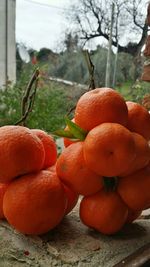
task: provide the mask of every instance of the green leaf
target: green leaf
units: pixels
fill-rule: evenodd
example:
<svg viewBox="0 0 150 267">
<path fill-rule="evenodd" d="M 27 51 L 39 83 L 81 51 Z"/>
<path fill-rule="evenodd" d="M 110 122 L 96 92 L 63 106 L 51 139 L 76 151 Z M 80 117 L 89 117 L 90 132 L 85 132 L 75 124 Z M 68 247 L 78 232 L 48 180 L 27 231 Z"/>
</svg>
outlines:
<svg viewBox="0 0 150 267">
<path fill-rule="evenodd" d="M 57 130 L 51 133 L 57 136 L 69 138 L 73 139 L 72 138 L 74 139 L 75 138 L 73 134 L 69 131 L 67 130 L 66 130 L 61 129 Z"/>
<path fill-rule="evenodd" d="M 68 127 L 71 133 L 74 137 L 75 138 L 80 139 L 78 140 L 83 141 L 85 138 L 88 132 L 83 129 L 76 124 L 67 117 L 65 117 L 65 120 Z"/>
</svg>

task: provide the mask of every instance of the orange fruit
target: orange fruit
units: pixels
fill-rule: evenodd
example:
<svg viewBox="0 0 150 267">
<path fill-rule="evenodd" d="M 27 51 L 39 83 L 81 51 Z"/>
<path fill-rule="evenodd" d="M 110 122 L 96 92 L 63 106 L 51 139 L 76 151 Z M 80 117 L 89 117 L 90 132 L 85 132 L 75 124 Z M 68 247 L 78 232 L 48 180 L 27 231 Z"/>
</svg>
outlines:
<svg viewBox="0 0 150 267">
<path fill-rule="evenodd" d="M 112 122 L 121 124 L 125 126 L 126 126 L 128 118 L 128 112 L 127 107 L 125 101 L 121 95 L 116 91 L 110 88 L 98 88 L 87 92 L 81 96 L 77 103 L 75 111 L 75 122 L 82 128 L 89 131 L 90 130 L 100 124 L 106 122 Z"/>
<path fill-rule="evenodd" d="M 74 139 L 64 138 L 63 140 L 65 148 L 66 147 L 67 147 L 72 144 L 76 142 L 78 142 Z"/>
<path fill-rule="evenodd" d="M 57 174 L 63 183 L 65 184 L 78 194 L 85 195 L 89 195 L 95 193 L 100 190 L 103 186 L 103 182 L 102 177 L 98 175 L 89 169 L 85 164 L 84 158 L 83 155 L 83 142 L 78 142 L 73 144 L 72 144 L 63 150 L 63 151 L 57 160 L 56 167 Z"/>
<path fill-rule="evenodd" d="M 128 215 L 126 221 L 126 223 L 132 223 L 134 221 L 141 215 L 142 211 L 133 211 L 130 209 L 128 209 Z"/>
<path fill-rule="evenodd" d="M 3 211 L 3 198 L 6 191 L 9 185 L 10 184 L 6 184 L 0 183 L 0 219 L 4 219 L 5 217 Z"/>
<path fill-rule="evenodd" d="M 80 217 L 83 223 L 89 227 L 93 228 L 104 234 L 113 234 L 120 230 L 123 226 L 126 221 L 128 214 L 128 209 L 124 202 L 121 199 L 119 195 L 115 192 L 110 191 L 108 192 L 101 190 L 101 191 L 93 195 L 84 197 L 81 202 L 80 207 Z"/>
<path fill-rule="evenodd" d="M 76 193 L 70 188 L 64 184 L 62 183 L 65 193 L 67 199 L 67 203 L 65 211 L 65 214 L 63 215 L 66 215 L 72 211 L 72 210 L 76 205 L 78 201 L 79 195 Z M 54 165 L 50 167 L 45 170 L 55 173 L 57 176 L 56 171 L 56 165 Z"/>
<path fill-rule="evenodd" d="M 150 140 L 150 115 L 148 111 L 142 106 L 140 104 L 129 101 L 126 102 L 128 109 L 128 126 L 127 126 L 130 131 L 140 133 L 138 134 L 142 135 L 145 139 Z"/>
<path fill-rule="evenodd" d="M 65 211 L 65 215 L 69 214 L 76 205 L 78 201 L 79 197 L 80 196 L 68 187 L 69 186 L 63 185 L 64 187 L 65 192 L 67 199 L 67 206 Z"/>
<path fill-rule="evenodd" d="M 134 211 L 140 211 L 146 209 L 150 206 L 150 167 L 148 166 L 128 176 L 120 178 L 118 184 L 117 190 L 123 200 L 130 209 Z"/>
<path fill-rule="evenodd" d="M 88 168 L 96 172 L 97 174 L 108 177 L 117 176 L 121 173 L 126 170 L 127 166 L 131 165 L 131 164 L 135 157 L 135 146 L 134 142 L 133 137 L 130 131 L 123 126 L 119 124 L 113 123 L 104 123 L 92 129 L 88 134 L 84 142 L 83 149 L 85 161 Z"/>
<path fill-rule="evenodd" d="M 21 126 L 10 126 L 6 126 L 0 127 L 0 182 L 6 182 L 6 183 L 19 176 L 27 173 L 36 172 L 42 169 L 45 155 L 44 149 L 42 144 L 38 137 L 34 134 L 28 128 Z"/>
<path fill-rule="evenodd" d="M 12 182 L 5 193 L 3 201 L 3 208 L 4 214 L 10 225 L 19 231 L 25 234 L 31 234 L 35 235 L 38 234 L 42 234 L 52 229 L 59 224 L 63 217 L 65 212 L 67 201 L 62 184 L 56 174 L 56 173 L 44 170 L 35 173 L 22 176 Z"/>
<path fill-rule="evenodd" d="M 131 174 L 138 170 L 139 170 L 145 167 L 149 163 L 150 159 L 150 148 L 147 141 L 144 137 L 137 133 L 132 132 L 134 133 L 132 133 L 134 140 L 135 144 L 135 148 L 136 156 L 133 162 L 128 166 L 126 171 L 119 176 L 126 176 Z"/>
<path fill-rule="evenodd" d="M 37 135 L 37 136 L 41 141 L 44 147 L 45 153 L 45 159 L 43 165 L 43 169 L 44 169 L 51 166 L 55 164 L 57 159 L 57 147 L 55 142 L 52 136 L 48 134 L 44 131 L 39 129 L 32 129 L 31 131 Z"/>
</svg>

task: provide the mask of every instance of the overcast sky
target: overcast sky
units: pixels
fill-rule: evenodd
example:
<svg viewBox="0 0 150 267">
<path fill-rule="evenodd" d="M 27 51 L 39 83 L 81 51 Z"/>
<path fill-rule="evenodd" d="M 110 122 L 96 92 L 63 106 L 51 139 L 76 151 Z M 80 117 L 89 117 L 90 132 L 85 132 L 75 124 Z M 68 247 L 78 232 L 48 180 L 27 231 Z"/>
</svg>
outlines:
<svg viewBox="0 0 150 267">
<path fill-rule="evenodd" d="M 65 29 L 71 26 L 65 18 L 65 13 L 70 7 L 70 3 L 76 2 L 76 0 L 16 0 L 16 38 L 17 42 L 21 42 L 25 44 L 28 48 L 32 48 L 38 50 L 43 47 L 49 48 L 57 52 L 63 48 L 61 44 L 64 37 Z M 97 38 L 88 43 L 88 48 L 94 48 L 98 43 L 102 43 L 102 41 L 100 38 Z M 120 39 L 120 43 L 129 42 L 132 36 L 132 33 L 129 34 L 125 34 L 126 39 L 124 39 L 124 34 L 122 39 Z M 146 4 L 147 0 L 140 0 L 143 4 L 143 13 L 146 9 Z M 107 44 L 106 39 L 103 43 Z"/>
<path fill-rule="evenodd" d="M 65 17 L 64 12 L 69 8 L 70 0 L 16 0 L 16 38 L 17 42 L 22 42 L 28 47 L 33 48 L 38 50 L 43 47 L 46 47 L 51 49 L 57 51 L 59 45 L 60 45 L 62 37 L 66 27 L 68 26 Z"/>
</svg>

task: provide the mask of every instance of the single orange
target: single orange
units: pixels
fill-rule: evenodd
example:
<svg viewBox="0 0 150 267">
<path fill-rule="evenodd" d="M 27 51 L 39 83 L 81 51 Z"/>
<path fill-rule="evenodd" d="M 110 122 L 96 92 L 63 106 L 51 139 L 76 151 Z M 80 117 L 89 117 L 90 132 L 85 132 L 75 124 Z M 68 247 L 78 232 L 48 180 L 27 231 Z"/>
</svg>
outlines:
<svg viewBox="0 0 150 267">
<path fill-rule="evenodd" d="M 77 103 L 75 111 L 75 122 L 82 128 L 88 131 L 102 123 L 107 122 L 119 123 L 125 126 L 127 125 L 128 116 L 128 112 L 127 107 L 125 101 L 121 95 L 116 91 L 110 88 L 104 88 L 98 88 L 87 92 L 81 96 Z"/>
<path fill-rule="evenodd" d="M 84 197 L 81 202 L 80 207 L 80 217 L 83 223 L 89 227 L 93 228 L 100 232 L 104 234 L 113 234 L 117 232 L 122 228 L 126 221 L 128 214 L 128 208 L 117 193 L 111 191 L 107 192 L 103 190 L 101 190 L 101 191 L 93 195 Z"/>
<path fill-rule="evenodd" d="M 32 129 L 31 131 L 37 135 L 37 136 L 41 141 L 44 147 L 45 153 L 45 159 L 43 165 L 43 169 L 44 169 L 51 166 L 55 164 L 57 159 L 57 147 L 55 142 L 53 138 L 49 133 L 48 135 L 45 131 L 38 129 Z"/>
<path fill-rule="evenodd" d="M 67 147 L 77 141 L 74 139 L 70 139 L 65 137 L 64 139 L 63 137 L 63 142 L 65 147 Z"/>
<path fill-rule="evenodd" d="M 4 219 L 5 217 L 3 211 L 3 201 L 4 195 L 9 185 L 10 184 L 6 184 L 0 183 L 0 219 Z"/>
<path fill-rule="evenodd" d="M 146 209 L 150 207 L 150 167 L 148 166 L 143 169 L 136 172 L 128 176 L 120 178 L 118 184 L 117 190 L 123 200 L 130 209 L 134 211 L 140 211 Z"/>
<path fill-rule="evenodd" d="M 103 181 L 102 177 L 89 169 L 85 164 L 85 163 L 83 155 L 83 142 L 79 142 L 72 144 L 63 150 L 63 151 L 57 160 L 56 167 L 57 174 L 60 178 L 62 182 L 72 189 L 72 190 L 78 194 L 85 195 L 89 195 L 95 193 L 100 190 L 103 186 Z"/>
<path fill-rule="evenodd" d="M 44 148 L 41 142 L 38 137 L 34 134 L 28 128 L 21 126 L 10 126 L 6 126 L 0 127 L 0 182 L 4 182 L 6 183 L 19 176 L 27 173 L 36 172 L 42 169 L 45 156 Z"/>
<path fill-rule="evenodd" d="M 20 177 L 12 182 L 11 183 L 5 193 L 3 201 L 3 208 L 4 214 L 10 225 L 19 231 L 25 234 L 39 235 L 45 233 L 53 228 L 58 225 L 64 216 L 65 211 L 67 203 L 67 201 L 63 187 L 56 173 L 44 170 L 43 170 L 34 174 L 30 174 Z"/>
<path fill-rule="evenodd" d="M 148 111 L 142 106 L 140 104 L 129 101 L 126 102 L 128 109 L 128 126 L 127 126 L 130 131 L 135 132 L 136 132 L 142 135 L 145 139 L 150 140 L 150 115 Z"/>
<path fill-rule="evenodd" d="M 65 193 L 67 199 L 67 203 L 65 213 L 64 215 L 66 215 L 72 211 L 72 210 L 76 205 L 78 201 L 79 195 L 80 194 L 78 194 L 71 189 L 71 188 L 67 186 L 63 183 L 62 183 Z M 55 173 L 57 176 L 56 171 L 56 165 L 54 165 L 50 167 L 45 170 Z"/>
<path fill-rule="evenodd" d="M 127 225 L 129 223 L 131 223 L 137 219 L 138 219 L 142 212 L 143 211 L 134 211 L 128 208 L 128 216 L 126 220 Z"/>
<path fill-rule="evenodd" d="M 64 186 L 63 184 L 65 192 L 67 199 L 67 206 L 65 211 L 65 215 L 69 214 L 73 209 L 76 205 L 78 201 L 79 197 L 79 195 L 72 190 L 70 189 L 72 188 L 70 188 L 64 184 Z"/>
<path fill-rule="evenodd" d="M 108 177 L 117 176 L 126 170 L 128 166 L 132 163 L 135 157 L 135 146 L 132 134 L 128 129 L 123 126 L 119 124 L 113 123 L 104 123 L 92 129 L 88 134 L 84 142 L 83 148 L 84 156 L 85 161 L 88 168 L 96 172 L 97 174 Z"/>
<path fill-rule="evenodd" d="M 131 174 L 147 166 L 150 161 L 150 146 L 149 146 L 147 141 L 144 137 L 137 133 L 133 133 L 135 132 L 132 133 L 135 145 L 135 151 L 136 155 L 135 159 L 131 163 L 128 167 L 127 165 L 127 170 L 119 176 L 126 176 Z"/>
</svg>

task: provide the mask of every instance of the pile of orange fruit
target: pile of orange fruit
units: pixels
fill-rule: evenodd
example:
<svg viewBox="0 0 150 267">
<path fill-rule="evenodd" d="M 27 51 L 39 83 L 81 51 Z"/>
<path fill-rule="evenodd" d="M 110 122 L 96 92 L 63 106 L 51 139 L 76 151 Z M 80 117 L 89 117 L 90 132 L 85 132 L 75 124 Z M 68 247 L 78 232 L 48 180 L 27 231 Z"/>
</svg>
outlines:
<svg viewBox="0 0 150 267">
<path fill-rule="evenodd" d="M 93 228 L 104 234 L 113 234 L 120 230 L 125 224 L 134 221 L 141 213 L 145 209 L 150 208 L 150 149 L 149 145 L 150 135 L 150 113 L 141 105 L 130 101 L 126 102 L 122 96 L 116 91 L 110 88 L 97 88 L 82 95 L 77 103 L 73 120 L 69 122 L 66 128 L 67 133 L 64 141 L 65 148 L 59 157 L 56 164 L 56 171 L 61 180 L 75 192 L 83 196 L 80 205 L 80 217 L 82 222 L 89 227 Z M 69 133 L 72 134 L 72 139 L 66 138 Z"/>
<path fill-rule="evenodd" d="M 149 144 L 150 136 L 150 114 L 142 105 L 132 102 L 126 102 L 124 98 L 116 91 L 110 88 L 98 88 L 87 92 L 80 97 L 76 106 L 73 120 L 66 118 L 66 129 L 57 131 L 57 134 L 64 137 L 64 148 L 58 158 L 56 144 L 52 136 L 41 130 L 35 129 L 31 129 L 21 126 L 6 126 L 0 127 L 0 218 L 5 219 L 17 230 L 25 234 L 42 234 L 56 227 L 61 221 L 75 206 L 80 195 L 81 199 L 79 210 L 80 219 L 85 225 L 94 229 L 104 234 L 113 234 L 119 231 L 125 224 L 133 221 L 140 215 L 142 211 L 150 207 L 150 148 Z"/>
<path fill-rule="evenodd" d="M 44 131 L 36 129 L 29 129 L 26 127 L 9 125 L 9 126 L 0 127 L 0 219 L 6 219 L 10 225 L 11 225 L 17 230 L 25 234 L 42 234 L 52 229 L 60 223 L 64 216 L 69 213 L 78 200 L 78 195 L 66 186 L 61 183 L 55 171 L 55 165 L 57 158 L 57 148 L 54 139 Z"/>
</svg>

